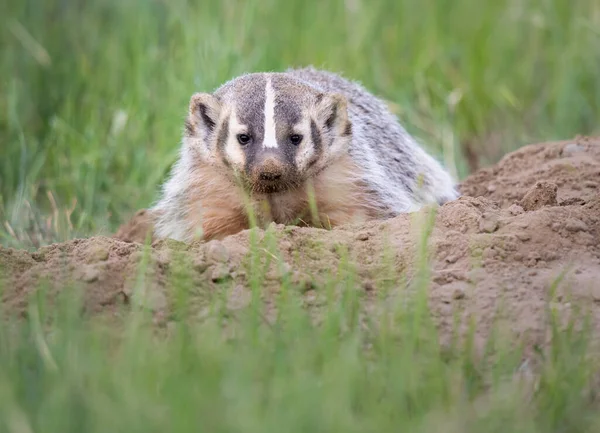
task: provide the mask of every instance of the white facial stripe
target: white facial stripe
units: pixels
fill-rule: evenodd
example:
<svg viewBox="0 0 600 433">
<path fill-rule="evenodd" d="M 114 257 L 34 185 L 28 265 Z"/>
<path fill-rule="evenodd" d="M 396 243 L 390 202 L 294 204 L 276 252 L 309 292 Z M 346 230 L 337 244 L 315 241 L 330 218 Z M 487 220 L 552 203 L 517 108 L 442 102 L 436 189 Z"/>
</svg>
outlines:
<svg viewBox="0 0 600 433">
<path fill-rule="evenodd" d="M 300 171 L 304 170 L 307 166 L 315 152 L 313 143 L 310 134 L 306 134 L 300 145 L 297 149 L 295 160 L 296 166 Z M 301 124 L 297 126 L 300 131 L 310 131 L 310 121 L 308 116 L 304 116 L 303 115 L 304 119 Z"/>
<path fill-rule="evenodd" d="M 235 110 L 233 110 L 229 122 L 229 132 L 225 148 L 225 153 L 229 162 L 235 166 L 242 167 L 245 162 L 245 155 L 236 139 L 237 134 L 245 132 L 245 126 L 239 123 Z"/>
<path fill-rule="evenodd" d="M 269 78 L 267 78 L 265 93 L 265 101 L 264 114 L 265 118 L 263 146 L 266 148 L 277 148 L 277 144 L 275 122 L 275 115 L 274 111 L 275 103 L 275 96 L 273 87 Z"/>
</svg>

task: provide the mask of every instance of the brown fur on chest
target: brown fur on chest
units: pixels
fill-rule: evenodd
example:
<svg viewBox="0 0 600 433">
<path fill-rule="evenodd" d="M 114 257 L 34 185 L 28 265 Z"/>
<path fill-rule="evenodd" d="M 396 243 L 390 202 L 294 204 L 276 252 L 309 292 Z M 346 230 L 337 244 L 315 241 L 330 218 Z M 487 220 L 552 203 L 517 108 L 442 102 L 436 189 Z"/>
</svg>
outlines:
<svg viewBox="0 0 600 433">
<path fill-rule="evenodd" d="M 196 233 L 200 227 L 204 239 L 222 238 L 248 228 L 250 224 L 248 210 L 254 213 L 258 224 L 263 226 L 272 221 L 283 224 L 297 223 L 328 228 L 343 224 L 360 222 L 381 216 L 372 196 L 359 176 L 359 171 L 349 156 L 345 156 L 324 170 L 300 188 L 282 193 L 264 195 L 250 196 L 228 176 L 212 166 L 201 166 L 192 180 L 187 194 L 188 210 L 186 221 L 190 230 Z"/>
</svg>

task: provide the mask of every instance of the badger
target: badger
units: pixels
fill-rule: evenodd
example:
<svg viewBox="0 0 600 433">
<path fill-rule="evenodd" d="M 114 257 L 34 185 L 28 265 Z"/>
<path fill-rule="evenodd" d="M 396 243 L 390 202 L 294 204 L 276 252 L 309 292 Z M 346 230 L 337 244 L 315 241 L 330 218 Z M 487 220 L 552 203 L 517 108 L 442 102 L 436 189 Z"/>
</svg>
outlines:
<svg viewBox="0 0 600 433">
<path fill-rule="evenodd" d="M 311 67 L 282 71 L 243 74 L 223 84 L 212 93 L 196 93 L 191 97 L 179 154 L 168 178 L 162 186 L 161 196 L 150 210 L 155 217 L 154 233 L 157 238 L 170 238 L 182 241 L 219 239 L 246 229 L 253 224 L 296 224 L 328 228 L 376 219 L 384 219 L 416 210 L 427 204 L 443 204 L 458 197 L 454 180 L 438 161 L 420 147 L 391 112 L 385 102 L 369 92 L 359 83 L 332 72 Z"/>
</svg>

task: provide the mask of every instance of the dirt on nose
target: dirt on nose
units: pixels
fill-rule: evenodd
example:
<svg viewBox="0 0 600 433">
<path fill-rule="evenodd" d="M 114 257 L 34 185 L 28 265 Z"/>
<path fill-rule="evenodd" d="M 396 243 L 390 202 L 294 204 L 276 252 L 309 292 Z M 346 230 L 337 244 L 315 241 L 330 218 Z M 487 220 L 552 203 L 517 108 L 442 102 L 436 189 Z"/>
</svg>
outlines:
<svg viewBox="0 0 600 433">
<path fill-rule="evenodd" d="M 255 181 L 275 181 L 280 180 L 284 176 L 285 172 L 285 168 L 284 164 L 275 158 L 269 157 L 257 165 L 254 170 L 253 177 Z"/>
</svg>

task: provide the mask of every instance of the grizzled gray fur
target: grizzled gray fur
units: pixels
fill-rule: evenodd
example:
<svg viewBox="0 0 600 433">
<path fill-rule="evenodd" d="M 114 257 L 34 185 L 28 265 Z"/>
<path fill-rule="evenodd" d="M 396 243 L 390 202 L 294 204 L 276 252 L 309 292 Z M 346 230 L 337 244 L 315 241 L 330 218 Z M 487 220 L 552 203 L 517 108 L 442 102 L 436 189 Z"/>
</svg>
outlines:
<svg viewBox="0 0 600 433">
<path fill-rule="evenodd" d="M 459 197 L 453 180 L 441 164 L 425 152 L 407 132 L 383 101 L 373 95 L 357 82 L 348 80 L 337 74 L 312 68 L 294 69 L 286 71 L 290 76 L 305 81 L 321 91 L 340 93 L 347 97 L 353 136 L 349 149 L 349 153 L 359 166 L 364 168 L 364 174 L 367 184 L 372 186 L 373 192 L 389 207 L 391 215 L 418 209 L 423 204 L 435 201 L 441 204 Z"/>
<path fill-rule="evenodd" d="M 162 196 L 153 209 L 156 215 L 156 236 L 190 241 L 199 233 L 206 238 L 222 237 L 248 227 L 247 205 L 253 207 L 260 220 L 289 224 L 307 216 L 309 184 L 313 188 L 320 214 L 331 226 L 369 219 L 390 217 L 401 213 L 414 211 L 429 203 L 443 203 L 458 197 L 453 180 L 441 164 L 423 150 L 401 125 L 384 103 L 357 83 L 330 72 L 318 70 L 311 67 L 278 73 L 253 73 L 240 76 L 224 84 L 212 93 L 198 93 L 192 96 L 180 156 L 163 188 Z"/>
</svg>

